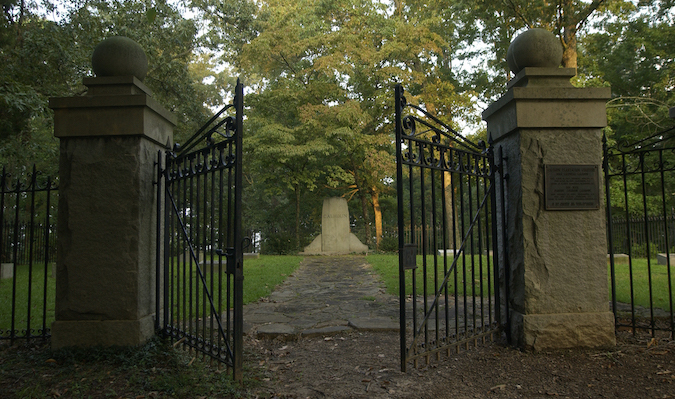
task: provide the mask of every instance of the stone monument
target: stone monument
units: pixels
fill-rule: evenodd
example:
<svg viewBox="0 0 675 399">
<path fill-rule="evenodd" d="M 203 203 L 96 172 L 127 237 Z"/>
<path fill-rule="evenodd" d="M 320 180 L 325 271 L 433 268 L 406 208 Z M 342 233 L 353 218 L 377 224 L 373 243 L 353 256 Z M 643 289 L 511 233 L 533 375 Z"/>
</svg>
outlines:
<svg viewBox="0 0 675 399">
<path fill-rule="evenodd" d="M 97 47 L 92 57 L 92 65 L 97 77 L 83 79 L 88 91 L 84 96 L 49 99 L 55 118 L 54 133 L 60 140 L 60 186 L 59 193 L 55 320 L 52 326 L 52 349 L 74 346 L 131 346 L 141 344 L 154 334 L 155 290 L 156 187 L 153 183 L 159 151 L 172 144 L 175 118 L 152 98 L 152 92 L 141 82 L 147 70 L 147 60 L 141 47 L 129 38 L 116 37 L 105 40 Z"/>
<path fill-rule="evenodd" d="M 509 175 L 505 183 L 508 259 L 509 270 L 501 272 L 509 274 L 509 298 L 510 332 L 512 341 L 528 349 L 541 350 L 578 347 L 606 347 L 615 345 L 614 318 L 608 303 L 608 282 L 606 252 L 606 224 L 602 198 L 602 129 L 606 124 L 606 102 L 610 97 L 610 88 L 574 88 L 570 82 L 577 70 L 570 68 L 561 68 L 562 50 L 559 40 L 551 33 L 541 29 L 533 29 L 525 32 L 513 41 L 508 53 L 508 64 L 516 75 L 508 84 L 506 93 L 483 113 L 498 161 L 505 167 L 500 176 Z"/>
<path fill-rule="evenodd" d="M 360 242 L 360 241 L 354 234 L 350 233 L 349 220 L 349 211 L 346 199 L 340 197 L 324 198 L 322 212 L 322 233 L 314 239 L 312 243 L 306 247 L 303 254 L 308 255 L 332 255 L 356 253 L 367 253 L 368 247 Z"/>
</svg>

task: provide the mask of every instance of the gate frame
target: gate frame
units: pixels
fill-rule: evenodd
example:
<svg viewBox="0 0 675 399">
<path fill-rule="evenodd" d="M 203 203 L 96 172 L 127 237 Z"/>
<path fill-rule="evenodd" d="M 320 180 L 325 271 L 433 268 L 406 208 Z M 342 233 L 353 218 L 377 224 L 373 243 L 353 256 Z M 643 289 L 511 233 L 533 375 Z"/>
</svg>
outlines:
<svg viewBox="0 0 675 399">
<path fill-rule="evenodd" d="M 185 143 L 184 148 L 175 145 L 173 151 L 159 152 L 157 166 L 158 179 L 157 184 L 157 203 L 156 271 L 156 332 L 166 337 L 176 338 L 185 345 L 227 365 L 231 369 L 234 381 L 242 381 L 243 375 L 243 247 L 242 220 L 241 216 L 243 179 L 242 172 L 243 100 L 243 85 L 238 78 L 233 103 L 223 107 L 212 117 Z M 217 254 L 219 270 L 227 275 L 226 295 L 232 297 L 232 316 L 230 320 L 230 309 L 226 309 L 227 317 L 225 329 L 212 297 L 191 238 L 187 232 L 170 191 L 172 180 L 169 172 L 171 163 L 192 158 L 196 154 L 221 150 L 227 146 L 234 147 L 234 153 L 228 155 L 227 159 L 210 160 L 210 164 L 203 164 L 204 169 L 199 171 L 190 170 L 187 174 L 198 175 L 218 171 L 234 169 L 234 176 L 226 190 L 234 192 L 230 208 L 230 198 L 226 199 L 229 211 L 234 213 L 225 215 L 228 225 L 226 229 L 232 233 L 226 248 L 211 249 L 211 274 Z M 190 248 L 190 267 L 194 261 L 204 294 L 208 296 L 210 308 L 210 318 L 216 320 L 218 331 L 218 343 L 214 343 L 203 337 L 191 337 L 184 331 L 169 324 L 171 305 L 169 280 L 170 240 L 168 231 L 170 217 L 177 217 L 182 231 L 178 231 Z M 224 112 L 232 108 L 236 111 L 233 119 L 231 116 L 218 120 Z M 217 143 L 211 138 L 216 134 L 226 139 Z M 232 135 L 226 135 L 219 132 L 222 127 Z M 195 148 L 205 140 L 206 146 L 199 148 Z M 220 279 L 218 290 L 222 290 L 222 279 Z M 226 266 L 225 270 L 221 269 L 224 258 Z M 177 174 L 182 175 L 187 170 L 180 170 Z M 229 334 L 230 321 L 233 331 Z M 161 158 L 166 159 L 162 167 Z M 224 347 L 218 344 L 222 339 Z M 173 332 L 178 331 L 180 338 Z"/>
<path fill-rule="evenodd" d="M 498 168 L 495 162 L 493 148 L 485 146 L 484 142 L 477 144 L 471 142 L 420 107 L 407 103 L 402 86 L 398 83 L 395 88 L 395 113 L 398 211 L 400 330 L 401 371 L 405 372 L 409 361 L 414 361 L 416 367 L 418 358 L 426 358 L 427 362 L 433 352 L 440 358 L 440 352 L 454 348 L 458 349 L 461 344 L 469 345 L 472 340 L 476 345 L 479 338 L 484 341 L 487 336 L 492 337 L 503 329 L 501 305 L 509 302 L 503 296 L 508 288 L 500 276 L 500 255 L 498 219 L 497 207 L 498 201 L 496 182 L 496 173 L 503 163 L 503 159 Z M 469 225 L 460 241 L 459 253 L 454 253 L 452 264 L 445 274 L 440 287 L 435 277 L 434 300 L 429 306 L 425 297 L 423 324 L 417 329 L 416 306 L 413 302 L 413 342 L 410 348 L 407 347 L 405 277 L 405 271 L 416 266 L 415 244 L 405 244 L 405 235 L 403 173 L 403 164 L 420 167 L 426 160 L 420 160 L 418 164 L 413 161 L 405 162 L 403 148 L 404 140 L 415 138 L 415 123 L 419 123 L 435 134 L 431 141 L 425 141 L 425 144 L 433 148 L 440 147 L 440 138 L 444 137 L 465 148 L 454 151 L 483 159 L 482 164 L 475 162 L 473 174 L 477 181 L 483 179 L 484 197 L 475 211 L 470 208 L 471 218 Z M 445 341 L 437 338 L 431 346 L 426 330 L 432 312 L 435 307 L 436 332 L 439 326 L 438 309 L 438 299 L 457 265 L 460 257 L 464 257 L 467 244 L 470 236 L 473 248 L 473 232 L 476 222 L 479 226 L 478 239 L 478 254 L 483 252 L 482 233 L 486 233 L 485 248 L 488 252 L 486 269 L 488 285 L 488 300 L 487 324 L 481 301 L 481 325 L 476 328 L 476 314 L 473 315 L 474 322 L 472 326 L 474 330 L 469 333 L 468 324 L 465 319 L 464 336 L 460 333 L 456 320 L 455 336 L 456 341 L 449 339 L 449 331 L 446 331 Z M 480 218 L 487 204 L 486 200 L 491 203 L 490 210 L 491 228 L 486 226 L 484 231 L 480 230 Z M 450 173 L 471 176 L 473 172 L 445 166 L 446 170 L 441 167 L 436 168 Z M 403 110 L 407 107 L 414 109 L 422 115 L 425 119 L 410 115 L 403 117 Z M 418 353 L 415 344 L 423 329 L 425 330 L 425 342 L 418 345 L 425 349 Z M 476 296 L 472 294 L 473 307 L 476 308 Z M 443 255 L 446 267 L 448 258 L 447 251 Z M 480 266 L 482 292 L 482 276 L 483 268 L 481 259 Z M 490 223 L 487 210 L 485 216 L 486 224 Z M 471 257 L 472 274 L 474 271 L 473 254 Z M 464 296 L 465 315 L 467 303 L 465 291 Z M 445 205 L 441 216 L 446 219 Z M 413 273 L 413 291 L 415 292 L 415 277 Z M 505 238 L 505 230 L 502 224 L 501 230 Z M 435 204 L 432 217 L 436 218 Z M 413 133 L 408 135 L 403 132 L 409 130 Z M 446 238 L 444 234 L 443 241 L 444 251 Z M 506 313 L 506 324 L 508 324 L 508 310 Z M 453 215 L 453 231 L 456 217 Z M 437 257 L 435 248 L 432 256 Z M 422 277 L 426 279 L 426 269 Z M 471 193 L 469 193 L 469 202 L 471 203 Z M 477 194 L 480 192 L 477 182 Z M 501 210 L 505 204 L 501 201 Z M 505 271 L 504 278 L 509 276 Z M 454 294 L 457 300 L 457 289 Z M 492 255 L 488 255 L 491 247 Z M 502 185 L 502 200 L 504 190 Z M 489 295 L 492 289 L 494 295 Z M 492 313 L 494 305 L 494 318 Z M 499 174 L 503 175 L 500 169 Z"/>
<path fill-rule="evenodd" d="M 646 175 L 658 174 L 661 187 L 661 213 L 664 223 L 668 223 L 665 192 L 665 172 L 675 172 L 675 165 L 668 165 L 663 159 L 663 151 L 675 152 L 675 126 L 631 143 L 621 142 L 609 147 L 606 135 L 603 135 L 603 164 L 605 191 L 608 250 L 608 257 L 610 268 L 611 301 L 615 322 L 615 326 L 617 330 L 623 327 L 631 329 L 634 335 L 640 330 L 650 331 L 652 337 L 656 337 L 656 331 L 669 331 L 671 340 L 675 335 L 675 311 L 673 307 L 675 300 L 673 296 L 673 272 L 670 258 L 672 254 L 669 247 L 669 230 L 666 225 L 664 231 L 666 244 L 666 264 L 668 279 L 669 302 L 670 306 L 668 325 L 669 329 L 657 326 L 654 311 L 652 276 L 652 260 L 650 252 L 651 243 L 649 231 L 650 217 L 648 213 L 645 191 L 645 181 Z M 630 214 L 628 207 L 628 198 L 627 179 L 628 175 L 640 175 L 642 187 L 642 216 L 646 246 L 649 295 L 649 325 L 641 324 L 636 316 L 634 289 L 632 238 L 631 240 Z M 615 249 L 610 182 L 611 178 L 619 178 L 623 180 L 623 189 L 626 224 L 626 228 L 630 292 L 630 323 L 623 322 L 619 314 L 616 290 L 616 274 Z M 656 153 L 658 157 L 658 168 L 651 168 L 646 170 L 645 158 Z M 627 165 L 626 157 L 637 156 L 639 160 L 636 166 Z M 620 170 L 612 170 L 611 158 L 620 158 Z"/>
</svg>

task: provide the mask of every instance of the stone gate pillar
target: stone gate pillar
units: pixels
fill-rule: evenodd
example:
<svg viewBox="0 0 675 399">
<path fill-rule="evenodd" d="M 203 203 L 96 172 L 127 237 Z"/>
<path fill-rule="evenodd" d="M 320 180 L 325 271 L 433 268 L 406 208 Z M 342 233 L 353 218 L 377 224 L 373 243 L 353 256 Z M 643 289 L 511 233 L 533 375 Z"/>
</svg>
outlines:
<svg viewBox="0 0 675 399">
<path fill-rule="evenodd" d="M 570 68 L 559 68 L 562 57 L 562 48 L 558 39 L 551 33 L 541 29 L 532 29 L 517 37 L 509 47 L 508 62 L 516 76 L 509 82 L 506 93 L 483 113 L 498 158 L 500 151 L 504 158 L 506 181 L 506 227 L 510 274 L 508 307 L 510 312 L 511 341 L 523 347 L 536 350 L 578 347 L 603 347 L 615 344 L 613 315 L 609 310 L 606 228 L 602 191 L 602 128 L 607 125 L 605 103 L 610 97 L 610 88 L 574 88 L 569 81 L 577 72 Z"/>
<path fill-rule="evenodd" d="M 150 91 L 142 82 L 147 70 L 147 59 L 139 45 L 127 38 L 113 37 L 96 46 L 92 59 L 93 68 L 97 77 L 83 79 L 88 91 L 84 96 L 50 99 L 50 106 L 55 112 L 55 136 L 60 139 L 60 169 L 56 282 L 56 314 L 52 329 L 52 347 L 110 345 L 139 345 L 154 334 L 155 280 L 156 189 L 153 183 L 158 151 L 172 144 L 175 118 L 154 100 Z"/>
</svg>

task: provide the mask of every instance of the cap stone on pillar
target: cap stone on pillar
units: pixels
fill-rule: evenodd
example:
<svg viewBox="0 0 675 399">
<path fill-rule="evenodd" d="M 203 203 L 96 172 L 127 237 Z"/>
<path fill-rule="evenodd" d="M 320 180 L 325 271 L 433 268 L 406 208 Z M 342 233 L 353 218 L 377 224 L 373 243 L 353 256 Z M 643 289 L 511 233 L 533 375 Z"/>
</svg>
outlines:
<svg viewBox="0 0 675 399">
<path fill-rule="evenodd" d="M 103 41 L 96 46 L 92 55 L 92 67 L 94 72 L 97 77 L 117 76 L 134 76 L 143 82 L 148 70 L 148 63 L 146 55 L 144 51 L 139 44 L 129 38 L 121 36 L 113 36 Z"/>
<path fill-rule="evenodd" d="M 541 28 L 535 28 L 526 31 L 515 38 L 510 45 L 507 51 L 507 63 L 511 71 L 517 74 L 526 67 L 552 68 L 556 68 L 561 65 L 563 54 L 562 46 L 560 42 L 553 33 Z"/>
</svg>

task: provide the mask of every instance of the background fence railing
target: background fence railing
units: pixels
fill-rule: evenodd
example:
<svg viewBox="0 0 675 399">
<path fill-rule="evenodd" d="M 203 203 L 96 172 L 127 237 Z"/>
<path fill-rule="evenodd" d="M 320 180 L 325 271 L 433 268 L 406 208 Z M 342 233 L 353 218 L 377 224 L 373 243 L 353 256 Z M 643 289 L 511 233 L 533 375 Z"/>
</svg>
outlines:
<svg viewBox="0 0 675 399">
<path fill-rule="evenodd" d="M 649 243 L 651 253 L 675 253 L 675 214 L 664 216 L 658 216 L 638 217 L 628 219 L 619 217 L 612 218 L 613 250 L 613 254 L 628 254 L 629 250 L 638 257 L 646 257 L 646 244 Z"/>
<path fill-rule="evenodd" d="M 0 239 L 4 246 L 0 255 L 3 263 L 11 261 L 20 265 L 28 264 L 31 258 L 38 259 L 43 259 L 48 255 L 50 263 L 55 261 L 56 247 L 56 227 L 55 223 L 47 224 L 41 222 L 30 224 L 26 222 L 21 222 L 17 225 L 12 222 L 5 222 L 2 226 L 1 232 L 2 236 Z M 15 250 L 16 248 L 16 259 L 14 259 Z"/>
</svg>

